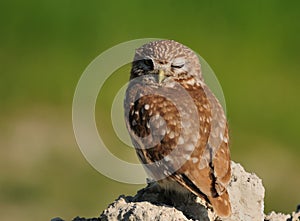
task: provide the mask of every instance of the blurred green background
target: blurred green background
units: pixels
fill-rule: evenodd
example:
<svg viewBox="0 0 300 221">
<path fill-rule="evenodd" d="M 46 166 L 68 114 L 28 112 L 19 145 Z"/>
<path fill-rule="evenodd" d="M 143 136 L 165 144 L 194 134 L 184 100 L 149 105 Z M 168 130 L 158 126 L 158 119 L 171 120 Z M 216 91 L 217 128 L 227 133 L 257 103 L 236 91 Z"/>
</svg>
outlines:
<svg viewBox="0 0 300 221">
<path fill-rule="evenodd" d="M 70 219 L 78 215 L 87 217 L 98 216 L 106 206 L 121 194 L 134 194 L 141 186 L 119 183 L 102 176 L 88 164 L 77 147 L 72 128 L 72 98 L 77 83 L 86 66 L 103 51 L 119 43 L 138 38 L 162 38 L 173 39 L 186 45 L 199 53 L 213 68 L 223 88 L 226 100 L 231 137 L 231 150 L 233 160 L 242 164 L 247 171 L 255 172 L 262 179 L 266 189 L 265 206 L 266 212 L 273 210 L 285 212 L 292 212 L 300 201 L 299 149 L 300 113 L 299 93 L 300 89 L 300 1 L 294 1 L 170 1 L 89 1 L 67 0 L 57 1 L 0 1 L 0 174 L 0 212 L 2 220 L 46 220 L 58 216 Z M 107 124 L 106 137 L 114 143 L 114 135 L 109 120 L 98 117 L 97 120 Z M 109 112 L 109 102 L 105 102 L 96 109 L 98 114 Z M 124 149 L 120 150 L 115 144 L 112 151 L 122 156 Z M 137 159 L 129 153 L 124 153 L 126 159 Z M 117 90 L 111 85 L 111 90 Z"/>
</svg>

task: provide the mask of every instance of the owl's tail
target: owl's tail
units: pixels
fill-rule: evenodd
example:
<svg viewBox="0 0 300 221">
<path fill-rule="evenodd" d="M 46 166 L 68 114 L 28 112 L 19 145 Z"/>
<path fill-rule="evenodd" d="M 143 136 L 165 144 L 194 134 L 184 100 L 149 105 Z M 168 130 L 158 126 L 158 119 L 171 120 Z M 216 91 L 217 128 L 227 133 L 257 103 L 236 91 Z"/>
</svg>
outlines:
<svg viewBox="0 0 300 221">
<path fill-rule="evenodd" d="M 222 218 L 229 217 L 231 214 L 231 205 L 229 200 L 229 196 L 227 191 L 226 191 L 222 193 L 223 194 L 217 197 L 208 197 L 209 200 L 212 205 L 213 208 L 215 212 L 219 217 L 224 217 Z"/>
</svg>

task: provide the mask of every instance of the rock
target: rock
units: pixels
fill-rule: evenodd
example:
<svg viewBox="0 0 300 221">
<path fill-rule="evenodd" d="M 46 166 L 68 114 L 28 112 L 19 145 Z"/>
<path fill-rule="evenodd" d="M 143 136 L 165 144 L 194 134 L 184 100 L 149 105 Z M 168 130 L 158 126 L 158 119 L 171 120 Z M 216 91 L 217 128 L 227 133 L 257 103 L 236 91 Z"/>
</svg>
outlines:
<svg viewBox="0 0 300 221">
<path fill-rule="evenodd" d="M 160 189 L 156 183 L 150 183 L 147 187 L 141 190 L 133 197 L 128 197 L 122 196 L 107 208 L 100 216 L 101 220 L 170 220 L 205 220 L 209 221 L 214 220 L 220 220 L 208 205 L 193 195 L 185 196 L 181 196 L 175 193 L 172 193 L 172 197 L 166 195 L 164 191 Z M 232 175 L 230 183 L 228 187 L 228 192 L 230 196 L 232 207 L 232 213 L 231 217 L 222 220 L 231 221 L 264 221 L 264 215 L 263 211 L 264 207 L 263 201 L 264 197 L 264 188 L 260 179 L 254 174 L 247 173 L 240 164 L 232 163 Z"/>
<path fill-rule="evenodd" d="M 290 219 L 291 217 L 290 215 L 286 215 L 281 213 L 277 213 L 277 215 L 273 210 L 271 213 L 265 216 L 265 221 L 286 221 Z"/>
<path fill-rule="evenodd" d="M 145 220 L 156 220 L 163 221 L 168 220 L 173 221 L 177 220 L 182 221 L 186 221 L 190 220 L 186 218 L 181 211 L 178 210 L 173 207 L 167 206 L 161 205 L 163 206 L 158 206 L 148 202 L 134 202 L 130 201 L 128 197 L 121 196 L 104 211 L 100 217 L 100 221 L 113 220 L 126 220 L 130 221 Z"/>
<path fill-rule="evenodd" d="M 276 213 L 273 211 L 267 215 L 265 217 L 265 221 L 300 221 L 300 205 L 298 205 L 297 211 L 292 213 L 291 215 L 281 214 L 283 213 Z"/>
<path fill-rule="evenodd" d="M 264 195 L 265 191 L 261 179 L 256 176 L 255 174 L 246 172 L 243 167 L 239 164 L 232 162 L 231 164 L 232 170 L 232 174 L 230 183 L 228 187 L 228 191 L 230 198 L 232 210 L 232 215 L 228 218 L 223 220 L 230 221 L 241 221 L 239 220 L 248 221 L 264 221 Z"/>
<path fill-rule="evenodd" d="M 92 221 L 96 220 L 107 221 L 113 221 L 117 220 L 128 221 L 191 221 L 199 220 L 204 221 L 293 221 L 300 221 L 300 204 L 296 211 L 289 215 L 272 212 L 268 215 L 264 215 L 264 188 L 262 184 L 262 180 L 252 173 L 246 172 L 240 164 L 231 162 L 232 170 L 232 174 L 230 183 L 227 189 L 229 194 L 232 208 L 232 215 L 225 219 L 220 219 L 213 211 L 211 206 L 193 194 L 183 195 L 173 192 L 165 192 L 154 182 L 149 182 L 148 186 L 138 191 L 135 196 L 126 196 L 122 195 L 105 209 L 99 217 L 87 219 L 78 217 L 74 218 L 73 221 Z M 54 218 L 53 220 L 62 220 L 59 218 Z"/>
</svg>

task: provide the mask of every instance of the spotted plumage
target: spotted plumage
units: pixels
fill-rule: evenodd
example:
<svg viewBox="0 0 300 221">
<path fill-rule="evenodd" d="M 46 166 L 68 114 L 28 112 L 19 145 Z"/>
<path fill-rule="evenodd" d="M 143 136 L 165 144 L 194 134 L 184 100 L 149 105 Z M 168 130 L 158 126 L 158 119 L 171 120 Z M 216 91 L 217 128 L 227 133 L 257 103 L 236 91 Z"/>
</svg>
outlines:
<svg viewBox="0 0 300 221">
<path fill-rule="evenodd" d="M 204 82 L 201 71 L 201 66 L 197 55 L 189 48 L 177 42 L 169 40 L 161 40 L 148 43 L 137 49 L 132 66 L 130 80 L 124 104 L 126 125 L 137 153 L 147 172 L 162 188 L 174 190 L 180 192 L 190 192 L 210 203 L 217 214 L 222 217 L 228 217 L 231 213 L 230 200 L 226 189 L 231 175 L 228 131 L 226 119 L 223 109 L 216 98 Z"/>
</svg>

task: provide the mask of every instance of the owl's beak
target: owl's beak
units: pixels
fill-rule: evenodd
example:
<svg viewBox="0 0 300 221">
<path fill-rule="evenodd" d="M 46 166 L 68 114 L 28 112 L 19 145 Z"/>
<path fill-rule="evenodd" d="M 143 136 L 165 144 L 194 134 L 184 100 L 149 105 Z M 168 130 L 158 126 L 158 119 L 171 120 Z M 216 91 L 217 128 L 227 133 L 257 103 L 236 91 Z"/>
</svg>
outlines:
<svg viewBox="0 0 300 221">
<path fill-rule="evenodd" d="M 166 76 L 164 70 L 161 70 L 160 68 L 158 75 L 158 82 L 160 83 L 164 80 Z"/>
</svg>

